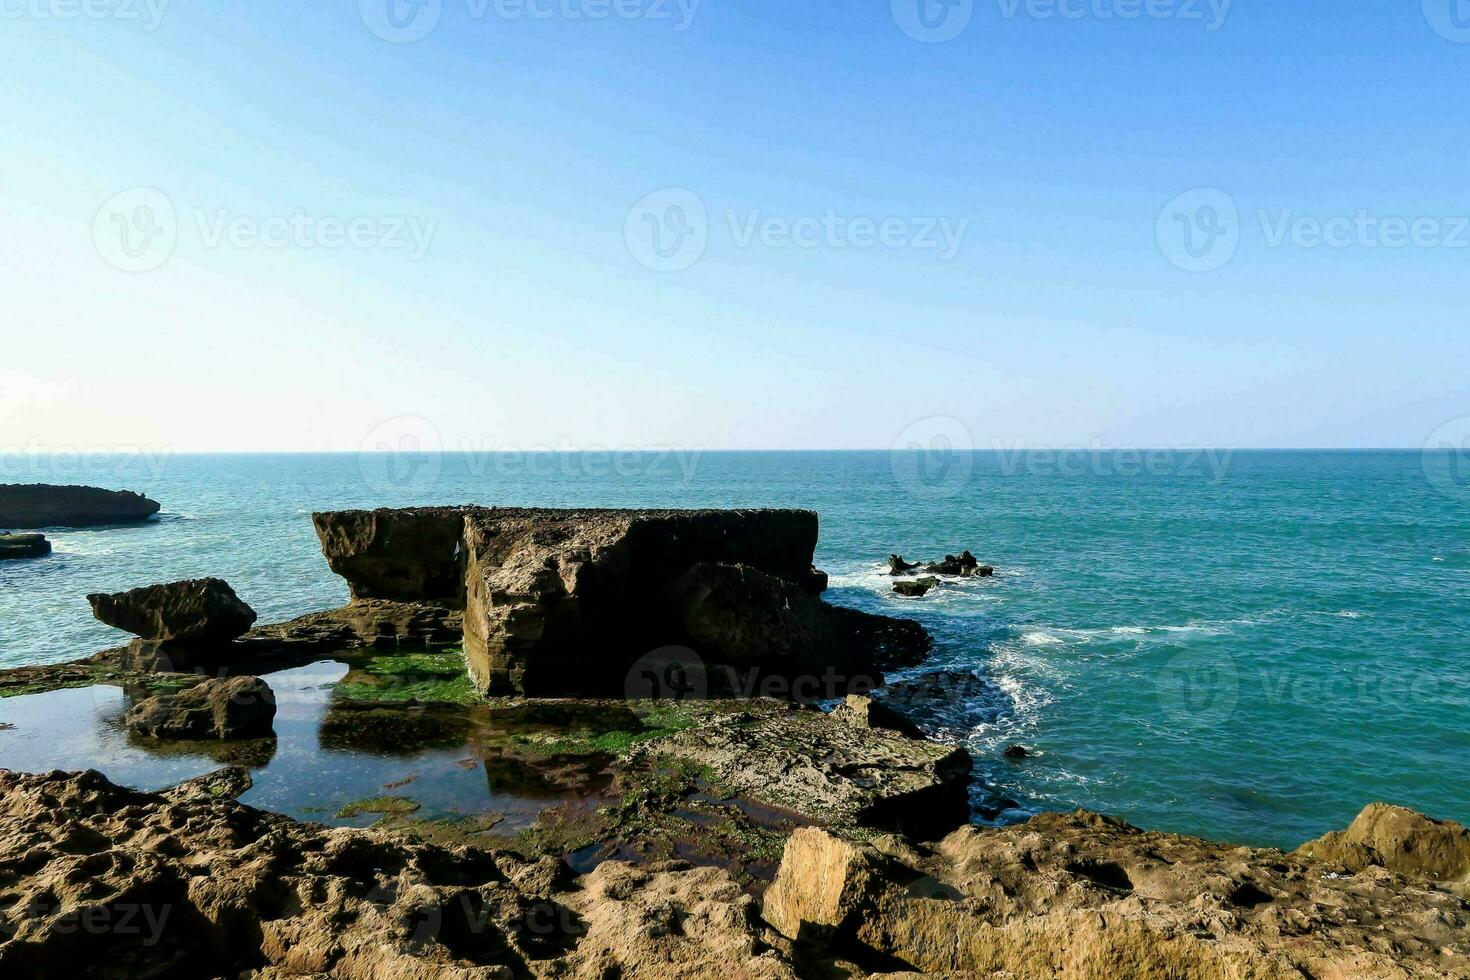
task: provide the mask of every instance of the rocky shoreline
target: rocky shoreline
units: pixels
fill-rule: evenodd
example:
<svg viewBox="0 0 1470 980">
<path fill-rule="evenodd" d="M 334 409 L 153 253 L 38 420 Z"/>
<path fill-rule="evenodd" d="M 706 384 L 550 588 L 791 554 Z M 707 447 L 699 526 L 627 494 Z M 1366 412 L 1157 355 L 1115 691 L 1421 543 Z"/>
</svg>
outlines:
<svg viewBox="0 0 1470 980">
<path fill-rule="evenodd" d="M 259 677 L 327 659 L 351 668 L 320 725 L 323 744 L 386 737 L 473 741 L 487 777 L 567 786 L 523 830 L 500 829 L 494 817 L 422 817 L 408 787 L 342 810 L 379 816 L 370 830 L 306 823 L 236 802 L 251 781 L 235 768 L 155 794 L 119 788 L 100 773 L 0 774 L 0 972 L 26 976 L 457 977 L 839 977 L 886 976 L 1318 978 L 1470 976 L 1470 831 L 1393 807 L 1371 806 L 1351 827 L 1287 853 L 1141 831 L 1097 814 L 1047 814 L 1002 830 L 970 826 L 971 760 L 962 748 L 928 740 L 883 691 L 883 670 L 922 662 L 930 642 L 918 624 L 844 610 L 821 600 L 826 578 L 812 567 L 817 515 L 799 511 L 560 511 L 470 507 L 318 514 L 314 520 L 327 562 L 352 585 L 347 607 L 264 626 L 223 581 L 203 580 L 93 598 L 99 616 L 139 635 L 132 643 L 74 663 L 0 671 L 0 698 L 103 683 L 124 688 L 139 738 L 268 739 L 273 711 L 255 710 L 271 688 Z M 950 697 L 980 680 L 938 672 L 905 684 L 916 696 Z M 988 575 L 968 552 L 931 568 L 937 574 Z"/>
</svg>

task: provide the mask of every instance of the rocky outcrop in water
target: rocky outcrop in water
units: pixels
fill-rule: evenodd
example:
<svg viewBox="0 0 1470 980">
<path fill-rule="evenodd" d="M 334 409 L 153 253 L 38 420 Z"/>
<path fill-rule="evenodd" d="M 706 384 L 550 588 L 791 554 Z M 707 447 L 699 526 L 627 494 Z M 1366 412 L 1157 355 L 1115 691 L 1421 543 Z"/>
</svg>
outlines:
<svg viewBox="0 0 1470 980">
<path fill-rule="evenodd" d="M 229 643 L 247 632 L 256 620 L 256 614 L 223 579 L 208 578 L 154 585 L 114 594 L 92 594 L 87 596 L 95 617 L 107 625 L 132 633 L 160 650 L 205 648 Z"/>
<path fill-rule="evenodd" d="M 921 598 L 939 584 L 939 578 L 930 576 L 914 580 L 895 582 L 892 590 L 901 597 L 910 598 Z"/>
<path fill-rule="evenodd" d="M 44 535 L 37 533 L 23 533 L 19 534 L 0 534 L 0 561 L 43 557 L 51 553 L 52 547 Z"/>
<path fill-rule="evenodd" d="M 81 486 L 62 486 L 38 484 L 0 484 L 0 528 L 28 529 L 52 527 L 88 527 L 139 522 L 147 519 L 161 510 L 159 503 L 136 493 Z"/>
<path fill-rule="evenodd" d="M 274 693 L 264 680 L 250 675 L 205 680 L 176 692 L 157 695 L 138 702 L 125 715 L 125 724 L 136 733 L 156 738 L 193 740 L 208 739 L 226 740 L 270 736 L 276 709 Z"/>
<path fill-rule="evenodd" d="M 1365 808 L 1348 828 L 1304 844 L 1297 853 L 1320 860 L 1340 865 L 1356 874 L 1380 866 L 1404 875 L 1418 875 L 1445 881 L 1464 881 L 1470 878 L 1470 830 L 1456 822 L 1435 820 L 1408 809 L 1377 802 Z"/>
<path fill-rule="evenodd" d="M 313 519 L 330 566 L 349 580 L 355 600 L 427 601 L 463 611 L 463 637 L 471 676 L 484 694 L 597 693 L 623 689 L 630 668 L 646 653 L 672 645 L 687 646 L 710 664 L 756 669 L 781 677 L 827 673 L 840 679 L 827 698 L 880 681 L 883 667 L 918 662 L 929 650 L 929 638 L 919 625 L 830 606 L 816 597 L 826 588 L 826 576 L 811 566 L 819 527 L 814 512 L 790 510 L 564 510 L 463 507 L 319 513 Z"/>
</svg>

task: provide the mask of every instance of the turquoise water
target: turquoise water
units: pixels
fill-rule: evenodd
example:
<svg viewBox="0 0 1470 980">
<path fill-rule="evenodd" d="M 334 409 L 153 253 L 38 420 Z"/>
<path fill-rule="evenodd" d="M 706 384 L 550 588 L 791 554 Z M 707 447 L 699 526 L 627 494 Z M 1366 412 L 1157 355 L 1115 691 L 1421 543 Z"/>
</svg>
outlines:
<svg viewBox="0 0 1470 980">
<path fill-rule="evenodd" d="M 0 563 L 0 666 L 69 660 L 126 639 L 91 620 L 84 594 L 206 574 L 225 577 L 267 622 L 342 603 L 348 594 L 321 557 L 308 515 L 319 508 L 437 503 L 636 506 L 801 506 L 823 515 L 818 563 L 832 574 L 832 602 L 920 618 L 939 639 L 933 664 L 977 670 L 996 684 L 994 693 L 926 719 L 975 751 L 984 777 L 1027 809 L 1086 807 L 1119 815 L 1140 826 L 1288 847 L 1346 823 L 1367 801 L 1386 800 L 1470 822 L 1470 485 L 1460 459 L 1407 452 L 1237 452 L 1140 457 L 1130 454 L 982 454 L 937 466 L 889 453 L 802 453 L 389 457 L 345 455 L 87 458 L 56 464 L 0 460 L 0 482 L 88 482 L 148 492 L 165 506 L 160 520 L 138 527 L 51 533 L 57 553 L 41 561 Z M 945 587 L 919 602 L 893 598 L 882 560 L 892 551 L 929 558 L 966 548 L 998 568 L 996 578 Z M 1007 763 L 998 752 L 1015 741 L 1039 751 L 1033 759 Z"/>
</svg>

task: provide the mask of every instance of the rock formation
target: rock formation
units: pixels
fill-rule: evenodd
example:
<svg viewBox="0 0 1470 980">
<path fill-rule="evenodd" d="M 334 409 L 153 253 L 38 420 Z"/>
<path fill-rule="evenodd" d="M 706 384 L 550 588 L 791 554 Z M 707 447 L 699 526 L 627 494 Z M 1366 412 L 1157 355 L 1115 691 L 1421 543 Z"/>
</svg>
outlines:
<svg viewBox="0 0 1470 980">
<path fill-rule="evenodd" d="M 23 533 L 21 534 L 0 534 L 0 561 L 41 557 L 48 555 L 53 549 L 43 534 L 35 533 Z"/>
<path fill-rule="evenodd" d="M 227 645 L 251 628 L 257 614 L 240 599 L 227 583 L 219 579 L 207 578 L 149 586 L 114 594 L 92 594 L 87 596 L 95 617 L 107 625 L 132 633 L 158 650 L 196 650 Z"/>
<path fill-rule="evenodd" d="M 811 565 L 819 527 L 813 512 L 769 510 L 713 511 L 560 510 L 463 507 L 317 514 L 313 517 L 329 565 L 348 579 L 355 600 L 427 601 L 463 611 L 463 637 L 471 675 L 482 692 L 541 695 L 622 690 L 629 669 L 641 656 L 670 645 L 688 646 L 710 664 L 756 669 L 783 677 L 827 672 L 839 680 L 827 698 L 880 682 L 883 667 L 918 662 L 929 648 L 929 636 L 916 624 L 829 606 L 818 598 L 827 579 Z"/>
<path fill-rule="evenodd" d="M 138 522 L 149 518 L 161 509 L 157 502 L 136 493 L 81 486 L 64 486 L 29 484 L 0 485 L 0 528 L 29 529 L 51 527 L 88 527 Z"/>
<path fill-rule="evenodd" d="M 1382 867 L 1401 874 L 1422 876 L 1445 881 L 1458 881 L 1470 878 L 1470 829 L 1451 821 L 1438 821 L 1401 807 L 1376 802 L 1365 808 L 1348 828 L 1304 844 L 1297 853 L 1342 866 L 1357 874 L 1373 867 Z"/>
<path fill-rule="evenodd" d="M 820 818 L 824 823 L 895 829 L 922 838 L 940 835 L 967 821 L 972 760 L 964 749 L 919 739 L 881 725 L 852 724 L 853 716 L 830 716 L 818 710 L 790 705 L 781 710 L 742 711 L 702 720 L 698 726 L 657 741 L 648 750 L 691 760 L 708 770 L 716 780 L 751 798 Z"/>
<path fill-rule="evenodd" d="M 894 582 L 893 591 L 900 596 L 908 598 L 922 598 L 939 583 L 939 578 L 930 576 L 919 579 Z"/>
<path fill-rule="evenodd" d="M 236 676 L 205 680 L 176 692 L 157 695 L 138 702 L 126 713 L 125 722 L 133 731 L 146 736 L 168 739 L 232 739 L 270 736 L 276 709 L 274 695 L 268 684 L 258 677 Z"/>
<path fill-rule="evenodd" d="M 888 559 L 889 566 L 891 575 L 896 576 L 906 574 L 920 567 L 920 563 L 911 563 L 906 561 L 901 555 L 891 554 Z"/>
<path fill-rule="evenodd" d="M 1334 875 L 1329 867 L 1274 851 L 1232 847 L 1174 835 L 1142 832 L 1115 820 L 1082 812 L 1041 815 L 1024 824 L 999 830 L 964 827 L 930 848 L 887 836 L 862 844 L 816 828 L 796 830 L 787 843 L 779 874 L 765 896 L 764 916 L 785 935 L 815 947 L 853 950 L 855 960 L 879 958 L 895 969 L 978 977 L 1110 978 L 1114 977 L 1277 978 L 1463 977 L 1470 974 L 1470 914 L 1463 899 L 1424 880 L 1405 879 L 1387 872 L 1354 878 Z"/>
<path fill-rule="evenodd" d="M 1141 831 L 1091 813 L 1049 814 L 1006 829 L 961 828 L 930 845 L 887 834 L 852 836 L 810 826 L 790 834 L 775 882 L 759 898 L 741 889 L 724 869 L 668 860 L 606 861 L 580 876 L 561 860 L 494 848 L 444 847 L 369 830 L 321 827 L 258 810 L 232 799 L 249 784 L 243 772 L 224 770 L 155 795 L 116 787 L 98 773 L 27 775 L 0 770 L 0 975 L 35 977 L 386 978 L 746 978 L 950 976 L 1113 980 L 1120 977 L 1201 980 L 1344 980 L 1466 977 L 1470 972 L 1470 914 L 1464 897 L 1440 882 L 1374 867 L 1351 877 L 1311 858 Z"/>
</svg>

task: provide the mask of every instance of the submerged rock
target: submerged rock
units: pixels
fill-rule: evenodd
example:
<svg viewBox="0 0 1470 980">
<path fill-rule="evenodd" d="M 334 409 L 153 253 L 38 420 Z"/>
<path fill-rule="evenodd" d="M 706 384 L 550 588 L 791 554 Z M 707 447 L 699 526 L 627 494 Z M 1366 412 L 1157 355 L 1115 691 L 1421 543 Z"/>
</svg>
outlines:
<svg viewBox="0 0 1470 980">
<path fill-rule="evenodd" d="M 946 555 L 943 561 L 926 566 L 924 570 L 930 573 L 949 576 L 971 577 L 976 576 L 988 576 L 993 574 L 994 570 L 991 566 L 982 566 L 971 552 L 967 550 L 958 556 L 952 555 Z"/>
<path fill-rule="evenodd" d="M 146 736 L 167 739 L 215 739 L 222 740 L 270 736 L 276 709 L 274 693 L 267 683 L 258 677 L 238 676 L 203 681 L 176 692 L 157 695 L 135 704 L 125 715 L 125 722 L 133 731 Z"/>
<path fill-rule="evenodd" d="M 256 612 L 240 599 L 229 585 L 220 579 L 206 578 L 150 586 L 114 594 L 92 594 L 87 596 L 95 617 L 106 624 L 158 643 L 185 645 L 229 642 L 247 632 L 256 620 Z"/>
<path fill-rule="evenodd" d="M 934 577 L 926 577 L 915 580 L 895 582 L 893 588 L 894 593 L 907 598 L 920 598 L 924 596 L 938 584 L 939 580 Z"/>
<path fill-rule="evenodd" d="M 63 486 L 36 484 L 0 485 L 0 527 L 26 529 L 52 527 L 89 527 L 143 521 L 160 511 L 160 504 L 137 493 L 82 486 Z"/>
<path fill-rule="evenodd" d="M 24 533 L 20 534 L 0 534 L 0 561 L 41 557 L 51 554 L 52 547 L 44 535 L 37 533 Z"/>
<path fill-rule="evenodd" d="M 1031 757 L 1033 753 L 1026 747 L 1022 745 L 1017 744 L 1008 746 L 1003 753 L 1005 758 L 1014 760 L 1023 759 Z"/>
<path fill-rule="evenodd" d="M 1443 881 L 1457 881 L 1470 877 L 1470 830 L 1458 823 L 1433 819 L 1405 808 L 1375 802 L 1366 807 L 1346 830 L 1330 833 L 1299 848 L 1297 853 L 1345 867 L 1356 873 L 1376 865 L 1404 875 L 1416 875 Z"/>
</svg>

